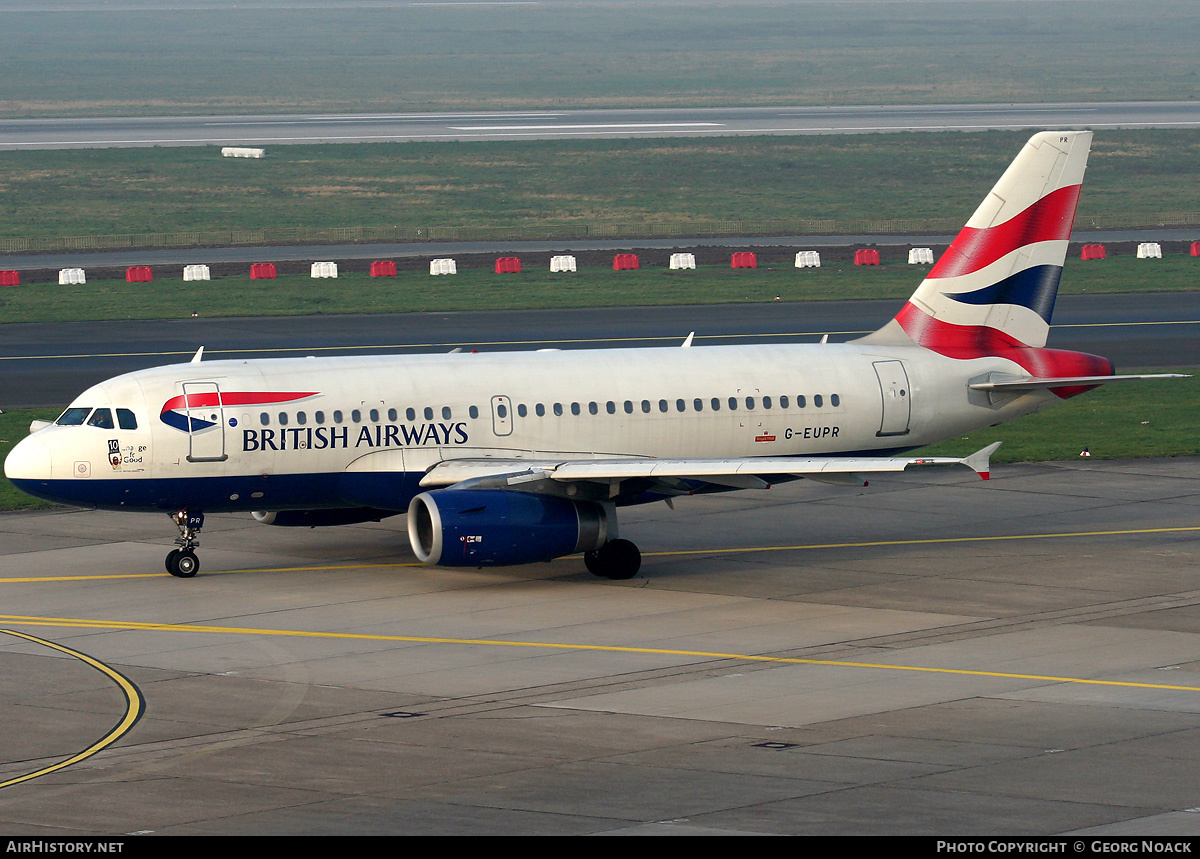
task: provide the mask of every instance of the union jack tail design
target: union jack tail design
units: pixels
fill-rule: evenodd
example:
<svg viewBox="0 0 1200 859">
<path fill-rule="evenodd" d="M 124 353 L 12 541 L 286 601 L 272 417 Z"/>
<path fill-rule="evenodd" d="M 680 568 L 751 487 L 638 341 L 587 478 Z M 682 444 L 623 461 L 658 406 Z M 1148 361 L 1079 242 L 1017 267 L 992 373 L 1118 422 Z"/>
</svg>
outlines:
<svg viewBox="0 0 1200 859">
<path fill-rule="evenodd" d="M 1040 132 L 1031 138 L 894 320 L 864 341 L 891 344 L 913 342 L 956 359 L 1008 354 L 1010 350 L 1045 346 L 1093 133 L 1089 132 Z"/>
</svg>

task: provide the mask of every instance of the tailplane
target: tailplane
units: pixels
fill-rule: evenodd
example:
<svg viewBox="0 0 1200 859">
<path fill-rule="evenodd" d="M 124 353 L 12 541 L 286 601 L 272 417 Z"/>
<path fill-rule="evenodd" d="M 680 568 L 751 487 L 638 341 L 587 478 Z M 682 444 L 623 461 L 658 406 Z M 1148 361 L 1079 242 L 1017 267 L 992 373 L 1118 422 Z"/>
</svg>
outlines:
<svg viewBox="0 0 1200 859">
<path fill-rule="evenodd" d="M 991 355 L 1010 348 L 1045 346 L 1093 133 L 1072 131 L 1036 133 L 1027 143 L 898 315 L 880 330 L 864 338 L 863 342 L 897 345 L 915 343 L 945 354 L 963 357 Z"/>
</svg>

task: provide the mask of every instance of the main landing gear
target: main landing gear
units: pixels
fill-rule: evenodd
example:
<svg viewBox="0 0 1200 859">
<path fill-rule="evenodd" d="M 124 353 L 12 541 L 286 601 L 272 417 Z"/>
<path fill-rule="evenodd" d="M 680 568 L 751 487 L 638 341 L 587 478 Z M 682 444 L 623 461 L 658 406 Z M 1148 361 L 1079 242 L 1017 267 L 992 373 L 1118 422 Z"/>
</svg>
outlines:
<svg viewBox="0 0 1200 859">
<path fill-rule="evenodd" d="M 172 520 L 179 529 L 180 535 L 175 541 L 177 548 L 168 553 L 165 560 L 166 571 L 175 577 L 188 578 L 195 576 L 200 566 L 195 550 L 199 544 L 197 536 L 203 525 L 204 517 L 202 512 L 190 513 L 186 510 L 177 512 L 171 515 Z"/>
<path fill-rule="evenodd" d="M 588 551 L 584 555 L 585 567 L 596 576 L 617 580 L 631 579 L 640 569 L 641 558 L 639 549 L 630 540 L 616 539 L 608 542 L 597 549 Z"/>
</svg>

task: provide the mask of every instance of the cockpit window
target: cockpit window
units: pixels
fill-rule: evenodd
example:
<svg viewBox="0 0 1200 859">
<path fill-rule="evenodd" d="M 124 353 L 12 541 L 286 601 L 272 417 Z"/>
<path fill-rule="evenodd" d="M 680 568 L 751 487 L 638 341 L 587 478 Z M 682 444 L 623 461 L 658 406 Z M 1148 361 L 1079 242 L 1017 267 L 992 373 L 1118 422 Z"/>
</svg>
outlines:
<svg viewBox="0 0 1200 859">
<path fill-rule="evenodd" d="M 137 430 L 137 419 L 133 412 L 129 409 L 117 408 L 116 410 L 118 425 L 122 430 Z"/>
<path fill-rule="evenodd" d="M 91 407 L 74 407 L 66 409 L 63 414 L 57 419 L 56 424 L 62 426 L 78 426 L 83 424 L 88 415 L 92 411 Z"/>
<path fill-rule="evenodd" d="M 107 408 L 98 408 L 92 414 L 87 423 L 90 426 L 105 429 L 113 429 L 114 425 L 111 410 Z"/>
</svg>

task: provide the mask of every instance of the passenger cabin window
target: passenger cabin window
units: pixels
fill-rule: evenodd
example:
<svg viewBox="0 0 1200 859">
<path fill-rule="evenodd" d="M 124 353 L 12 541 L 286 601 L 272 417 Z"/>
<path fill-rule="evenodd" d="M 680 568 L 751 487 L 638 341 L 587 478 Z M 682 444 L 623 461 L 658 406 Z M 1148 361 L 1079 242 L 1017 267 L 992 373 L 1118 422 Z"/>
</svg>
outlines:
<svg viewBox="0 0 1200 859">
<path fill-rule="evenodd" d="M 786 409 L 789 408 L 789 399 L 787 395 L 782 395 L 779 399 L 780 408 Z"/>
<path fill-rule="evenodd" d="M 324 425 L 325 421 L 325 415 L 323 411 L 315 411 L 314 418 L 315 422 L 319 425 Z"/>
<path fill-rule="evenodd" d="M 361 414 L 360 410 L 356 409 L 351 411 L 351 418 L 354 423 L 358 423 L 361 422 Z"/>
<path fill-rule="evenodd" d="M 305 425 L 307 421 L 307 414 L 303 411 L 299 411 L 296 416 L 298 425 Z"/>
<path fill-rule="evenodd" d="M 433 420 L 433 409 L 430 407 L 424 407 L 424 416 L 426 421 L 430 421 Z"/>
<path fill-rule="evenodd" d="M 452 416 L 451 408 L 447 406 L 443 406 L 441 410 L 441 415 L 444 420 L 450 420 Z"/>
<path fill-rule="evenodd" d="M 563 408 L 561 403 L 553 403 L 553 411 L 555 416 L 563 416 Z"/>
<path fill-rule="evenodd" d="M 339 424 L 343 423 L 343 414 L 341 410 L 335 410 L 333 413 L 333 420 L 335 424 Z"/>
<path fill-rule="evenodd" d="M 86 423 L 90 426 L 105 429 L 113 429 L 114 425 L 112 417 L 111 410 L 107 408 L 97 408 Z"/>
<path fill-rule="evenodd" d="M 270 425 L 270 415 L 266 412 L 262 412 L 260 415 L 260 424 L 265 427 Z"/>
<path fill-rule="evenodd" d="M 838 407 L 840 404 L 840 398 L 838 394 L 830 394 L 830 403 L 832 407 Z"/>
<path fill-rule="evenodd" d="M 398 417 L 398 411 L 394 408 L 389 408 L 387 413 L 389 422 L 393 422 L 397 421 Z"/>
<path fill-rule="evenodd" d="M 517 407 L 518 416 L 523 418 L 527 416 L 528 412 L 526 404 L 519 404 Z M 504 417 L 504 414 L 499 416 Z"/>
<path fill-rule="evenodd" d="M 406 417 L 407 421 L 411 422 L 415 421 L 416 413 L 414 408 L 410 407 L 406 409 Z"/>
<path fill-rule="evenodd" d="M 814 395 L 813 399 L 814 407 L 819 408 L 823 407 L 823 399 L 822 395 L 818 394 L 819 395 Z"/>
<path fill-rule="evenodd" d="M 118 424 L 119 428 L 126 430 L 137 430 L 137 422 L 136 417 L 132 411 L 128 409 L 118 408 L 116 411 Z"/>
<path fill-rule="evenodd" d="M 288 414 L 285 412 L 280 412 L 278 415 L 279 424 L 282 426 L 286 426 L 288 423 Z"/>
<path fill-rule="evenodd" d="M 379 413 L 378 409 L 371 409 L 369 412 L 370 421 L 373 423 L 379 422 Z"/>
<path fill-rule="evenodd" d="M 475 419 L 479 417 L 479 411 L 477 406 L 471 405 L 468 410 L 470 418 Z"/>
<path fill-rule="evenodd" d="M 73 407 L 65 410 L 63 414 L 57 419 L 56 424 L 62 426 L 78 426 L 83 424 L 91 411 L 91 407 Z"/>
</svg>

